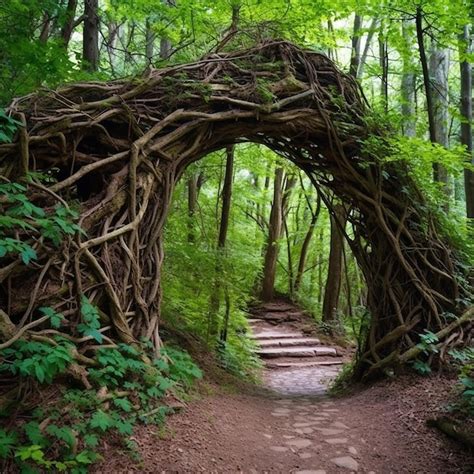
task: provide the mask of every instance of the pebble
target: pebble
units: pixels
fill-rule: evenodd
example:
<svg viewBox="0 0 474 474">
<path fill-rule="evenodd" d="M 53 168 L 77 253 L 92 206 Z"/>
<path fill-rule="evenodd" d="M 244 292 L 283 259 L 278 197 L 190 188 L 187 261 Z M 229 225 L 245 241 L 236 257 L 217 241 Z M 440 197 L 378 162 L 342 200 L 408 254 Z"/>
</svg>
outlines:
<svg viewBox="0 0 474 474">
<path fill-rule="evenodd" d="M 336 444 L 344 444 L 348 442 L 348 438 L 334 438 L 332 439 L 325 439 L 325 442 L 329 444 L 335 445 Z"/>
<path fill-rule="evenodd" d="M 280 446 L 271 446 L 270 449 L 276 452 L 284 452 L 288 451 L 289 448 L 288 447 Z"/>
<path fill-rule="evenodd" d="M 301 438 L 297 438 L 290 440 L 286 441 L 286 445 L 287 444 L 298 449 L 309 447 L 312 443 L 310 440 Z"/>
<path fill-rule="evenodd" d="M 354 471 L 358 472 L 358 464 L 356 460 L 349 456 L 343 456 L 345 457 L 340 457 L 331 459 L 331 461 L 339 467 L 345 468 Z"/>
</svg>

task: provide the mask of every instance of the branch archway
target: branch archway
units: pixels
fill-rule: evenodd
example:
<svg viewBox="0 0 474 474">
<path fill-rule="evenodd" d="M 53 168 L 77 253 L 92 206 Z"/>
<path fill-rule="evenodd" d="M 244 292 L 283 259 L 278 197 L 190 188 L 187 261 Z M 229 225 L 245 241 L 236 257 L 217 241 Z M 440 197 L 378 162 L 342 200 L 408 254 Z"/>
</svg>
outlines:
<svg viewBox="0 0 474 474">
<path fill-rule="evenodd" d="M 355 81 L 340 71 L 325 55 L 306 51 L 284 41 L 272 41 L 244 51 L 212 55 L 194 63 L 152 71 L 133 81 L 93 82 L 68 85 L 54 91 L 44 91 L 13 101 L 9 111 L 26 124 L 13 144 L 0 145 L 0 174 L 10 180 L 20 180 L 27 172 L 40 171 L 56 179 L 48 186 L 33 183 L 28 189 L 32 200 L 47 208 L 64 199 L 77 201 L 80 214 L 79 223 L 86 233 L 64 243 L 60 250 L 43 241 L 37 246 L 38 260 L 33 266 L 21 267 L 18 261 L 3 259 L 0 275 L 0 307 L 15 325 L 36 318 L 37 308 L 46 301 L 68 316 L 68 331 L 73 334 L 80 319 L 79 302 L 83 293 L 99 307 L 105 324 L 110 325 L 111 338 L 133 343 L 144 337 L 159 347 L 160 273 L 163 258 L 162 233 L 174 185 L 188 165 L 215 150 L 243 141 L 261 143 L 300 166 L 323 193 L 331 210 L 329 195 L 334 195 L 351 210 L 349 218 L 355 232 L 349 243 L 366 278 L 371 319 L 364 347 L 360 348 L 357 370 L 361 376 L 395 362 L 418 341 L 418 334 L 426 328 L 436 333 L 449 326 L 444 313 L 454 313 L 463 290 L 457 283 L 458 262 L 453 248 L 440 233 L 437 222 L 429 212 L 423 198 L 401 163 L 385 164 L 365 147 L 364 141 L 372 136 L 383 142 L 385 130 L 368 124 L 368 108 Z M 24 288 L 36 289 L 25 295 Z"/>
</svg>

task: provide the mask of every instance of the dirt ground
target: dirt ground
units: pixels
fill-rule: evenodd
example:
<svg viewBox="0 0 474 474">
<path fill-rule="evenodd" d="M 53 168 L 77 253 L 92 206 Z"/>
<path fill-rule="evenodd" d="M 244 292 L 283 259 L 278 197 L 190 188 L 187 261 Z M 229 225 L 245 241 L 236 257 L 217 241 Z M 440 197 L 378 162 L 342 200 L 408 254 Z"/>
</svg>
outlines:
<svg viewBox="0 0 474 474">
<path fill-rule="evenodd" d="M 169 417 L 165 427 L 145 426 L 137 429 L 134 436 L 141 460 L 137 461 L 111 447 L 105 450 L 105 460 L 94 472 L 194 473 L 198 472 L 229 473 L 277 473 L 324 474 L 356 472 L 369 473 L 449 473 L 474 472 L 474 459 L 455 444 L 425 424 L 426 420 L 436 414 L 449 398 L 452 382 L 449 378 L 438 376 L 427 378 L 404 376 L 393 381 L 386 381 L 339 398 L 330 398 L 321 395 L 307 396 L 270 395 L 266 392 L 250 394 L 228 392 L 217 386 L 211 386 L 212 394 L 202 395 L 198 400 L 191 402 L 180 412 Z"/>
</svg>

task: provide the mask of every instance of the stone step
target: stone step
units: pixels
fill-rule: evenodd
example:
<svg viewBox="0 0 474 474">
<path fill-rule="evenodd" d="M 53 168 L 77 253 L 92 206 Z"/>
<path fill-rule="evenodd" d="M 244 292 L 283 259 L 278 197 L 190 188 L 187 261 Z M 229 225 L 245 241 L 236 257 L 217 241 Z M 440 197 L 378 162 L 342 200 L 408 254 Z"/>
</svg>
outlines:
<svg viewBox="0 0 474 474">
<path fill-rule="evenodd" d="M 254 340 L 280 339 L 288 339 L 303 338 L 304 336 L 301 332 L 296 333 L 265 331 L 261 331 L 263 332 L 255 333 L 248 336 Z"/>
<path fill-rule="evenodd" d="M 265 358 L 292 357 L 303 357 L 326 356 L 331 356 L 336 357 L 337 355 L 336 349 L 330 347 L 310 346 L 298 346 L 300 347 L 278 348 L 274 348 L 258 349 L 256 352 L 260 357 Z"/>
<path fill-rule="evenodd" d="M 258 339 L 256 341 L 262 348 L 277 347 L 305 346 L 314 346 L 320 344 L 320 340 L 315 338 L 306 337 L 292 338 L 284 337 L 286 338 L 282 338 Z"/>
<path fill-rule="evenodd" d="M 344 362 L 341 360 L 325 361 L 321 361 L 315 360 L 314 361 L 302 362 L 277 362 L 267 361 L 265 365 L 268 368 L 305 368 L 321 366 L 334 366 L 343 365 Z"/>
<path fill-rule="evenodd" d="M 262 319 L 252 318 L 248 318 L 247 321 L 250 324 L 252 324 L 261 323 L 265 321 Z"/>
</svg>

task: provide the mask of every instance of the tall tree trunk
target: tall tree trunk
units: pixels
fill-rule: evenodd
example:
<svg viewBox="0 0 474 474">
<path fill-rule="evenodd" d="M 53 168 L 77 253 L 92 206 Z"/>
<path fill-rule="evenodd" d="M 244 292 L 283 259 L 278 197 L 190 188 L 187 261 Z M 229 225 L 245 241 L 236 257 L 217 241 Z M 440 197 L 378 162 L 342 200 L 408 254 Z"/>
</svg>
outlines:
<svg viewBox="0 0 474 474">
<path fill-rule="evenodd" d="M 460 55 L 462 59 L 460 64 L 461 82 L 461 97 L 460 112 L 463 119 L 461 123 L 461 143 L 465 146 L 469 156 L 469 160 L 470 164 L 474 165 L 472 133 L 472 66 L 466 56 L 472 53 L 472 42 L 470 34 L 470 26 L 465 25 L 460 40 Z M 466 201 L 466 216 L 470 219 L 474 219 L 474 172 L 467 169 L 464 172 L 465 195 Z"/>
<path fill-rule="evenodd" d="M 92 72 L 98 70 L 99 58 L 99 27 L 98 4 L 98 0 L 84 0 L 84 11 L 83 40 L 83 68 Z"/>
<path fill-rule="evenodd" d="M 364 69 L 367 59 L 370 47 L 379 21 L 378 17 L 374 17 L 369 28 L 363 52 L 361 56 L 360 62 L 358 70 L 358 77 L 361 78 L 363 74 Z"/>
<path fill-rule="evenodd" d="M 172 44 L 170 39 L 166 36 L 162 36 L 160 39 L 160 50 L 159 55 L 161 59 L 169 59 L 172 53 Z M 176 0 L 162 0 L 163 4 L 170 7 L 175 7 L 176 5 Z"/>
<path fill-rule="evenodd" d="M 188 230 L 187 239 L 189 243 L 195 242 L 195 215 L 197 207 L 198 199 L 198 174 L 193 174 L 188 180 L 187 184 L 188 194 Z"/>
<path fill-rule="evenodd" d="M 437 144 L 434 109 L 433 105 L 432 92 L 428 63 L 424 41 L 423 31 L 423 11 L 421 7 L 417 7 L 416 14 L 416 33 L 421 65 L 422 65 L 423 79 L 426 98 L 430 141 Z"/>
<path fill-rule="evenodd" d="M 402 25 L 402 32 L 405 45 L 405 51 L 403 55 L 403 69 L 401 83 L 401 99 L 402 97 L 401 111 L 403 118 L 402 130 L 404 135 L 410 137 L 414 137 L 416 133 L 415 96 L 416 77 L 413 64 L 408 53 L 413 47 L 414 39 L 411 32 L 411 22 L 407 20 L 403 20 Z"/>
<path fill-rule="evenodd" d="M 154 43 L 156 36 L 155 32 L 153 31 L 150 19 L 148 18 L 146 21 L 146 29 L 145 50 L 145 54 L 148 66 L 149 65 L 151 65 L 153 61 L 154 51 Z"/>
<path fill-rule="evenodd" d="M 447 112 L 447 108 L 444 112 L 447 95 L 444 95 L 445 99 L 443 99 L 443 89 L 445 90 L 444 94 L 447 94 L 447 78 L 448 62 L 447 53 L 441 50 L 432 52 L 429 66 L 424 42 L 423 29 L 423 10 L 419 6 L 416 11 L 416 23 L 417 39 L 423 74 L 423 78 L 425 90 L 428 116 L 430 141 L 433 143 L 447 144 Z M 445 169 L 439 164 L 435 164 L 433 168 L 434 180 L 440 182 L 445 183 L 445 190 L 449 195 L 449 190 L 447 186 L 447 174 Z M 430 65 L 432 71 L 436 76 L 434 79 L 436 87 L 432 87 L 430 73 Z M 436 70 L 439 66 L 440 70 Z"/>
<path fill-rule="evenodd" d="M 334 329 L 337 329 L 338 323 L 338 308 L 342 274 L 342 267 L 344 239 L 342 230 L 345 226 L 346 217 L 344 208 L 341 204 L 334 206 L 334 215 L 331 215 L 331 234 L 328 270 L 324 296 L 322 320 L 332 325 Z"/>
<path fill-rule="evenodd" d="M 282 201 L 283 169 L 279 167 L 275 170 L 273 201 L 270 215 L 268 239 L 265 252 L 263 273 L 262 286 L 260 296 L 263 301 L 269 301 L 273 299 L 274 293 L 274 285 L 275 281 L 278 252 L 278 240 L 281 236 L 282 224 Z"/>
<path fill-rule="evenodd" d="M 432 100 L 433 108 L 436 143 L 437 143 L 447 148 L 449 146 L 448 127 L 448 80 L 449 58 L 449 51 L 446 49 L 438 49 L 433 45 L 429 61 L 430 76 L 432 83 Z M 445 185 L 445 192 L 449 197 L 451 193 L 448 184 L 448 175 L 446 169 L 440 164 L 435 164 L 434 173 L 435 180 Z"/>
<path fill-rule="evenodd" d="M 361 31 L 363 20 L 361 16 L 356 13 L 354 17 L 354 21 L 352 37 L 351 44 L 351 58 L 350 63 L 349 74 L 355 78 L 359 77 L 358 72 L 359 71 L 361 47 Z"/>
<path fill-rule="evenodd" d="M 385 112 L 388 113 L 388 65 L 389 67 L 388 59 L 388 55 L 387 42 L 385 36 L 380 31 L 379 36 L 379 59 L 381 71 L 381 96 L 383 103 Z"/>
<path fill-rule="evenodd" d="M 297 293 L 300 289 L 305 267 L 310 244 L 314 231 L 319 215 L 321 207 L 321 199 L 318 193 L 317 201 L 316 210 L 312 212 L 312 216 L 310 224 L 305 236 L 301 249 L 298 264 L 296 276 L 294 286 L 294 291 Z"/>
<path fill-rule="evenodd" d="M 220 303 L 220 296 L 222 283 L 225 287 L 226 303 L 226 315 L 221 333 L 221 340 L 225 341 L 227 337 L 230 310 L 229 305 L 227 283 L 222 281 L 223 259 L 226 243 L 229 223 L 232 195 L 234 156 L 234 146 L 228 146 L 226 149 L 226 160 L 224 180 L 222 191 L 222 204 L 217 247 L 217 252 L 215 270 L 215 278 L 210 300 L 208 340 L 213 339 L 218 335 L 218 315 Z"/>
<path fill-rule="evenodd" d="M 66 8 L 65 19 L 64 23 L 61 29 L 61 37 L 65 48 L 67 49 L 74 29 L 77 24 L 75 18 L 77 7 L 77 0 L 68 0 Z"/>
</svg>

